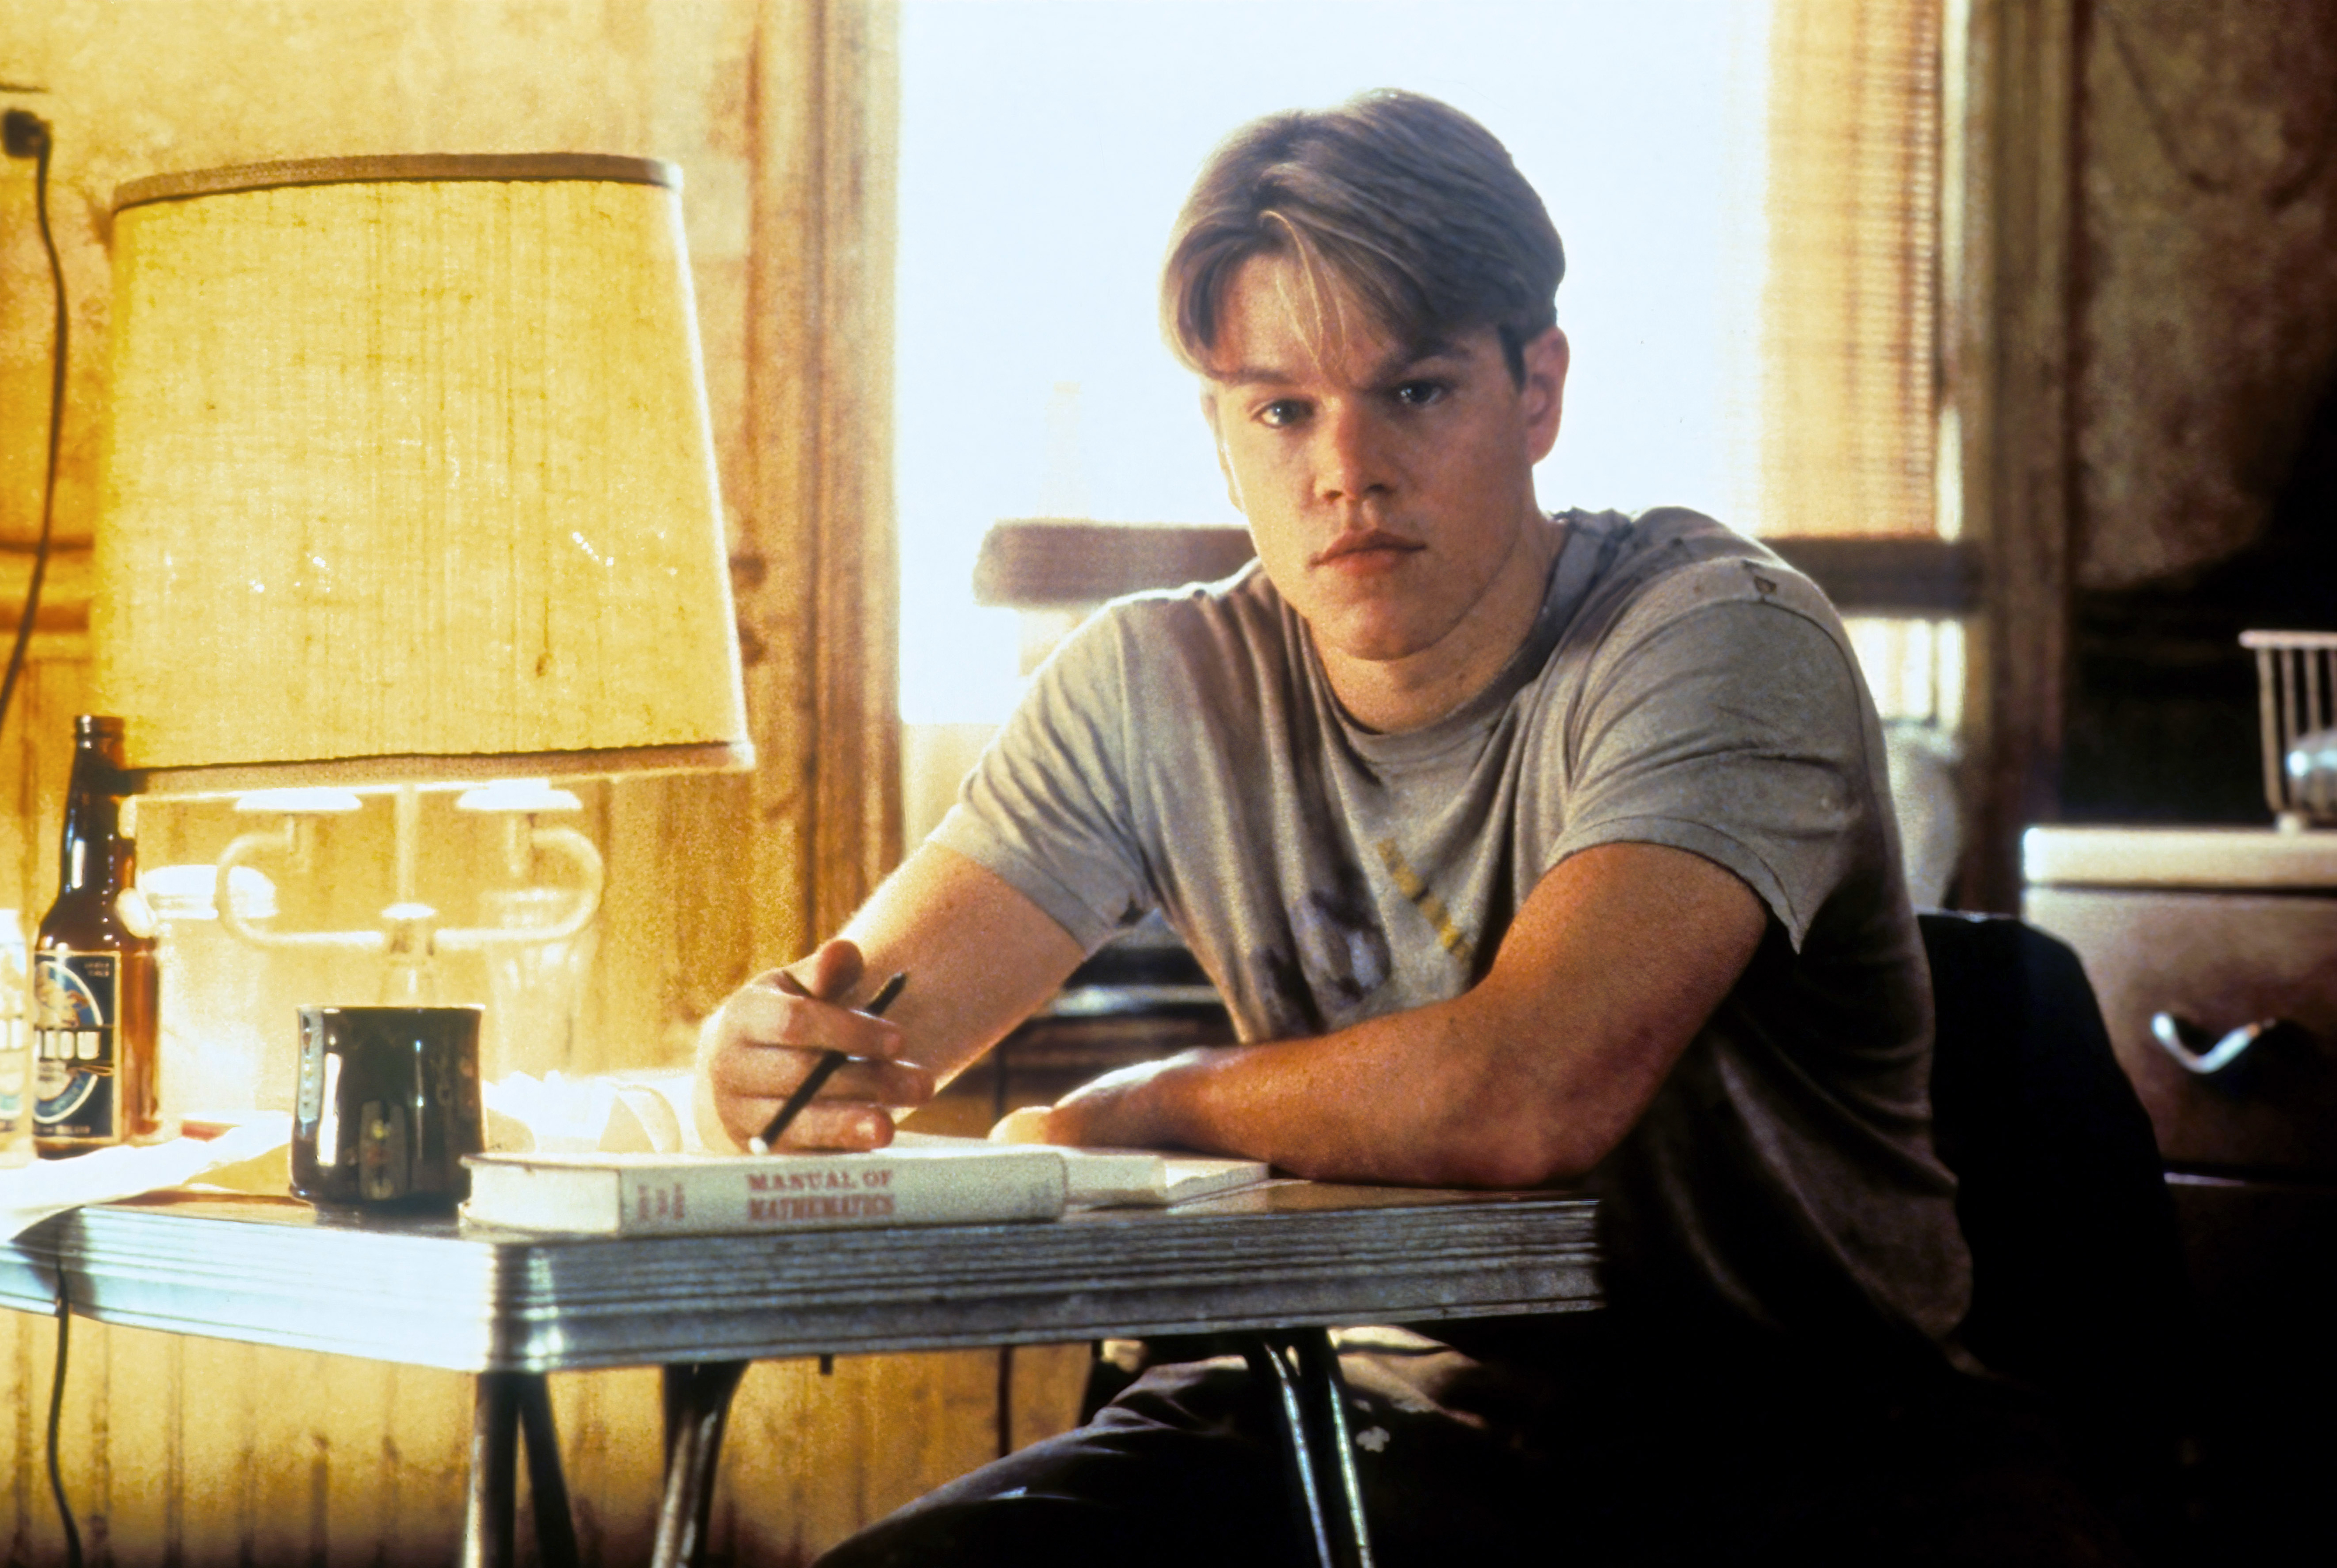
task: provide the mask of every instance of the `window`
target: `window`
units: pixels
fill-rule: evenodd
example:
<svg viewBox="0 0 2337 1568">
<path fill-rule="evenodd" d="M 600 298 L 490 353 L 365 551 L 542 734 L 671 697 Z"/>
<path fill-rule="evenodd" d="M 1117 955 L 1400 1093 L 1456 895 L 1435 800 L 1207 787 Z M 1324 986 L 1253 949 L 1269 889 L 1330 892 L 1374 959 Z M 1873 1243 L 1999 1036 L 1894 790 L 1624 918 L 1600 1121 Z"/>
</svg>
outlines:
<svg viewBox="0 0 2337 1568">
<path fill-rule="evenodd" d="M 1162 348 L 1154 321 L 1157 271 L 1178 204 L 1213 142 L 1252 115 L 1396 83 L 1447 98 L 1500 134 L 1550 207 L 1569 255 L 1558 309 L 1575 347 L 1565 431 L 1537 481 L 1546 505 L 1634 507 L 1680 502 L 1745 522 L 1758 502 L 1755 416 L 1765 219 L 1759 199 L 1766 78 L 1765 21 L 1759 7 L 1706 0 L 1618 6 L 1604 0 L 1483 4 L 1299 3 L 1095 5 L 908 1 L 903 11 L 897 489 L 903 555 L 903 716 L 912 723 L 996 720 L 1012 702 L 1019 672 L 1010 614 L 972 608 L 969 584 L 980 537 L 999 518 L 1066 515 L 1138 523 L 1236 524 L 1199 419 L 1191 380 Z"/>
<path fill-rule="evenodd" d="M 1499 134 L 1550 206 L 1569 259 L 1557 309 L 1574 347 L 1565 426 L 1536 484 L 1547 506 L 1696 505 L 1749 533 L 1833 535 L 1805 564 L 1853 612 L 1853 636 L 1885 712 L 1951 732 L 1960 708 L 1962 563 L 1935 538 L 1939 0 L 1595 0 L 1100 5 L 909 0 L 904 5 L 897 443 L 903 577 L 903 708 L 913 769 L 931 727 L 994 723 L 1013 701 L 1022 668 L 1013 612 L 972 603 L 975 551 L 1000 519 L 1068 516 L 1114 524 L 1233 524 L 1189 379 L 1161 346 L 1154 319 L 1157 270 L 1178 203 L 1213 141 L 1255 114 L 1399 84 L 1452 101 Z"/>
</svg>

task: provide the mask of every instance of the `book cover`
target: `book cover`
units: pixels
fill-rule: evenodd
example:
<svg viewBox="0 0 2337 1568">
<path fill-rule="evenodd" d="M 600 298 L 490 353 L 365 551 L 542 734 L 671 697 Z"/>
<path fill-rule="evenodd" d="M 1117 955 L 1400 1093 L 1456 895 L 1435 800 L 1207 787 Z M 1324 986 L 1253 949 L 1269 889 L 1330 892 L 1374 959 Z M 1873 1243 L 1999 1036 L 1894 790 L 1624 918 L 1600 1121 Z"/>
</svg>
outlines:
<svg viewBox="0 0 2337 1568">
<path fill-rule="evenodd" d="M 894 1148 L 1031 1148 L 1053 1150 L 1067 1161 L 1068 1203 L 1073 1207 L 1168 1206 L 1259 1184 L 1270 1179 L 1271 1168 L 1263 1161 L 1137 1149 L 1098 1148 L 1003 1142 L 904 1131 L 897 1135 Z"/>
<path fill-rule="evenodd" d="M 871 1152 L 758 1156 L 634 1152 L 491 1153 L 469 1158 L 473 1194 L 462 1211 L 470 1221 L 508 1229 L 611 1235 L 805 1230 L 1052 1219 L 1066 1209 L 1066 1165 L 1059 1152 L 1041 1147 L 983 1144 L 973 1147 L 895 1147 Z"/>
<path fill-rule="evenodd" d="M 1082 1207 L 1168 1206 L 1257 1185 L 1269 1180 L 1270 1169 L 1264 1161 L 1237 1158 L 1166 1153 L 1139 1150 L 1067 1149 L 1071 1204 Z"/>
</svg>

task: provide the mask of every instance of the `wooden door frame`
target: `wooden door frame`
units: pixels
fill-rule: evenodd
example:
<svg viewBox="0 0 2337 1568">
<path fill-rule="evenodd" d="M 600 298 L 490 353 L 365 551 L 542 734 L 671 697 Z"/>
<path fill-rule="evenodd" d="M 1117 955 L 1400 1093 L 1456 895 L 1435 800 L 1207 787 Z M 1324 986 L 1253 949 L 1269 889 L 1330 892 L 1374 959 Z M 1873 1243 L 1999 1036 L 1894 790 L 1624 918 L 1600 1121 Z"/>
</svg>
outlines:
<svg viewBox="0 0 2337 1568">
<path fill-rule="evenodd" d="M 1967 643 L 1964 816 L 1966 827 L 1960 901 L 1970 909 L 2018 909 L 2020 834 L 2029 824 L 2054 819 L 2069 659 L 2069 592 L 2073 493 L 2071 419 L 2081 0 L 1951 0 L 1947 25 L 1942 286 L 1943 461 L 1955 485 L 1955 531 L 1978 553 L 1982 593 Z"/>
</svg>

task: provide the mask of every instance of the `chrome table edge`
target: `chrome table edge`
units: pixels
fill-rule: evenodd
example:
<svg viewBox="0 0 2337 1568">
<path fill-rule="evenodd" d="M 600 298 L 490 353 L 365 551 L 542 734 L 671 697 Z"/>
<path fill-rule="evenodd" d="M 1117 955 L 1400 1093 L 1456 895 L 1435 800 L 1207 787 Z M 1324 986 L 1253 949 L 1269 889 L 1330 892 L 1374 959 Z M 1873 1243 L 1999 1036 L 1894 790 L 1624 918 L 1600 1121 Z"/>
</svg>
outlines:
<svg viewBox="0 0 2337 1568">
<path fill-rule="evenodd" d="M 468 1371 L 522 1371 L 1042 1343 L 1307 1323 L 1323 1326 L 1586 1309 L 1599 1304 L 1592 1201 L 1567 1195 L 1363 1194 L 1354 1208 L 1319 1188 L 1307 1206 L 1249 1212 L 1234 1198 L 1165 1210 L 1099 1210 L 1056 1221 L 748 1234 L 602 1238 L 533 1235 L 459 1226 L 452 1220 L 337 1223 L 267 1199 L 99 1205 L 49 1219 L 0 1250 L 0 1306 L 52 1311 L 60 1263 L 76 1311 L 105 1322 Z"/>
</svg>

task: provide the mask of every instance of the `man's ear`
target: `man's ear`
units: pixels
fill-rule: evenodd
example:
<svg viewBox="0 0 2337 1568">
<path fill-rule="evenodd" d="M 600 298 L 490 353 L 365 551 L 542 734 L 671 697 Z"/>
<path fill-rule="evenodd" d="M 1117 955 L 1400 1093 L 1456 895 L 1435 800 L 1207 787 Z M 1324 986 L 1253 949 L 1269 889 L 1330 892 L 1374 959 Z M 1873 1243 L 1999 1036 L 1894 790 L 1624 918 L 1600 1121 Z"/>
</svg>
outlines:
<svg viewBox="0 0 2337 1568">
<path fill-rule="evenodd" d="M 1212 446 L 1227 485 L 1229 501 L 1237 511 L 1247 516 L 1247 510 L 1227 447 L 1220 424 L 1215 387 L 1205 381 L 1200 395 L 1201 408 L 1211 435 Z"/>
<path fill-rule="evenodd" d="M 1564 386 L 1570 363 L 1570 347 L 1563 332 L 1554 325 L 1522 347 L 1524 375 L 1520 392 L 1530 464 L 1538 464 L 1552 451 L 1561 421 Z"/>
</svg>

